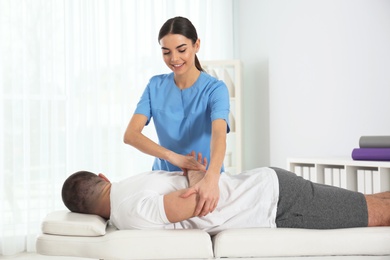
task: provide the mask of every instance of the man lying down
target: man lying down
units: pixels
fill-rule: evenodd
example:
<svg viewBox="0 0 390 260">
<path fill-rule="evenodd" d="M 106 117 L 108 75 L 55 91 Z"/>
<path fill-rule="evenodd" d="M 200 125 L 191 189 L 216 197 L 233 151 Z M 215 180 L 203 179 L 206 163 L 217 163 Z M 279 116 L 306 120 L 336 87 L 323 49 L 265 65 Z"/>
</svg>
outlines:
<svg viewBox="0 0 390 260">
<path fill-rule="evenodd" d="M 203 229 L 212 235 L 226 229 L 235 228 L 274 227 L 320 229 L 329 229 L 374 226 L 390 226 L 390 192 L 367 195 L 331 186 L 313 183 L 283 169 L 263 167 L 244 172 L 238 175 L 232 175 L 222 174 L 219 181 L 220 197 L 217 208 L 213 212 L 201 217 L 194 214 L 197 202 L 197 193 L 188 193 L 190 187 L 203 178 L 203 172 L 189 171 L 186 176 L 181 172 L 167 172 L 155 171 L 138 174 L 116 183 L 110 183 L 103 174 L 96 174 L 85 171 L 76 172 L 67 178 L 63 185 L 62 192 L 63 202 L 70 211 L 81 213 L 95 214 L 110 220 L 118 229 Z"/>
</svg>

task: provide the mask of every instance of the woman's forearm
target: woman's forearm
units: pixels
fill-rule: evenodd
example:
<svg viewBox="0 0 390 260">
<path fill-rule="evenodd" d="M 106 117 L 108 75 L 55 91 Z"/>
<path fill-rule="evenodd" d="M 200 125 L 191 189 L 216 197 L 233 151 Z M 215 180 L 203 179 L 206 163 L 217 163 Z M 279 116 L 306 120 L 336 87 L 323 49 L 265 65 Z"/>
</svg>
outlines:
<svg viewBox="0 0 390 260">
<path fill-rule="evenodd" d="M 227 126 L 225 121 L 223 120 L 215 120 L 213 123 L 213 128 L 211 141 L 210 146 L 210 160 L 209 164 L 208 171 L 216 174 L 220 174 L 221 169 L 225 155 L 226 151 L 226 128 Z"/>
<path fill-rule="evenodd" d="M 170 156 L 171 151 L 161 146 L 153 141 L 142 134 L 143 129 L 147 121 L 148 120 L 146 116 L 139 114 L 134 114 L 130 121 L 124 134 L 123 139 L 124 143 L 128 144 L 134 147 L 142 152 L 147 154 L 161 159 L 168 160 Z"/>
<path fill-rule="evenodd" d="M 169 150 L 161 146 L 150 139 L 141 133 L 138 133 L 134 132 L 136 133 L 131 133 L 131 138 L 128 138 L 124 140 L 125 143 L 130 145 L 142 152 L 147 154 L 161 159 L 167 160 L 169 159 L 169 155 L 172 151 Z"/>
</svg>

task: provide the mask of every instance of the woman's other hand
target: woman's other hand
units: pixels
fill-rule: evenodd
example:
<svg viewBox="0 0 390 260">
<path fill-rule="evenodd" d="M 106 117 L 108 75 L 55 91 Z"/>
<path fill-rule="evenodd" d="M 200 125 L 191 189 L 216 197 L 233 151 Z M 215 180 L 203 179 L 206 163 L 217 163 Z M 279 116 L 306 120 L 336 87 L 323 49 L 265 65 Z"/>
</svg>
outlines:
<svg viewBox="0 0 390 260">
<path fill-rule="evenodd" d="M 200 161 L 196 159 L 194 150 L 193 152 L 192 150 L 191 154 L 187 155 L 182 155 L 172 152 L 168 159 L 168 161 L 172 164 L 177 166 L 183 170 L 185 176 L 186 174 L 187 176 L 187 171 L 190 170 L 201 171 L 205 172 L 206 170 L 206 165 Z"/>
</svg>

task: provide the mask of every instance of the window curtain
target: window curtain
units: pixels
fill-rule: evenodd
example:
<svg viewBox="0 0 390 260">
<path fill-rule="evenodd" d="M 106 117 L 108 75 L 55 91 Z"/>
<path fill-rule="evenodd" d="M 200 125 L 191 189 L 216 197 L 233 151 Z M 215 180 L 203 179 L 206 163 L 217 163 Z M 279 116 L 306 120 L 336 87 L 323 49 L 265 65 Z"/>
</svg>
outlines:
<svg viewBox="0 0 390 260">
<path fill-rule="evenodd" d="M 157 41 L 158 30 L 165 21 L 174 16 L 184 16 L 189 18 L 198 30 L 201 46 L 198 56 L 202 60 L 233 58 L 233 19 L 232 0 L 128 0 L 0 0 L 0 213 L 0 255 L 12 255 L 22 251 L 35 252 L 35 243 L 43 217 L 51 211 L 64 208 L 61 198 L 61 189 L 64 179 L 77 170 L 89 170 L 97 173 L 102 172 L 114 181 L 151 169 L 153 158 L 123 143 L 123 134 L 143 90 L 152 75 L 170 72 L 163 62 L 160 47 Z M 147 136 L 156 140 L 153 125 L 145 128 Z"/>
</svg>

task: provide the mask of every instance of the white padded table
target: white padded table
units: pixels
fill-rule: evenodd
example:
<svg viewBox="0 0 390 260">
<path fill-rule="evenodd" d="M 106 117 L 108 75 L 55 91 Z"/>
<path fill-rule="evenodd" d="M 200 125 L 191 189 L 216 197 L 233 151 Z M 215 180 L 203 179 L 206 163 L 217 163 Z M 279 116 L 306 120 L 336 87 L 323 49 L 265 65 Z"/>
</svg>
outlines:
<svg viewBox="0 0 390 260">
<path fill-rule="evenodd" d="M 78 214 L 67 211 L 56 211 L 49 214 L 42 223 L 42 233 L 37 239 L 36 247 L 37 253 L 52 256 L 69 256 L 108 260 L 151 259 L 224 259 L 230 260 L 257 259 L 288 259 L 293 260 L 301 257 L 306 260 L 333 259 L 376 259 L 381 260 L 390 259 L 390 227 L 352 228 L 346 229 L 324 230 L 269 228 L 233 229 L 223 231 L 211 238 L 208 233 L 201 230 L 118 230 L 103 219 L 95 215 Z"/>
</svg>

